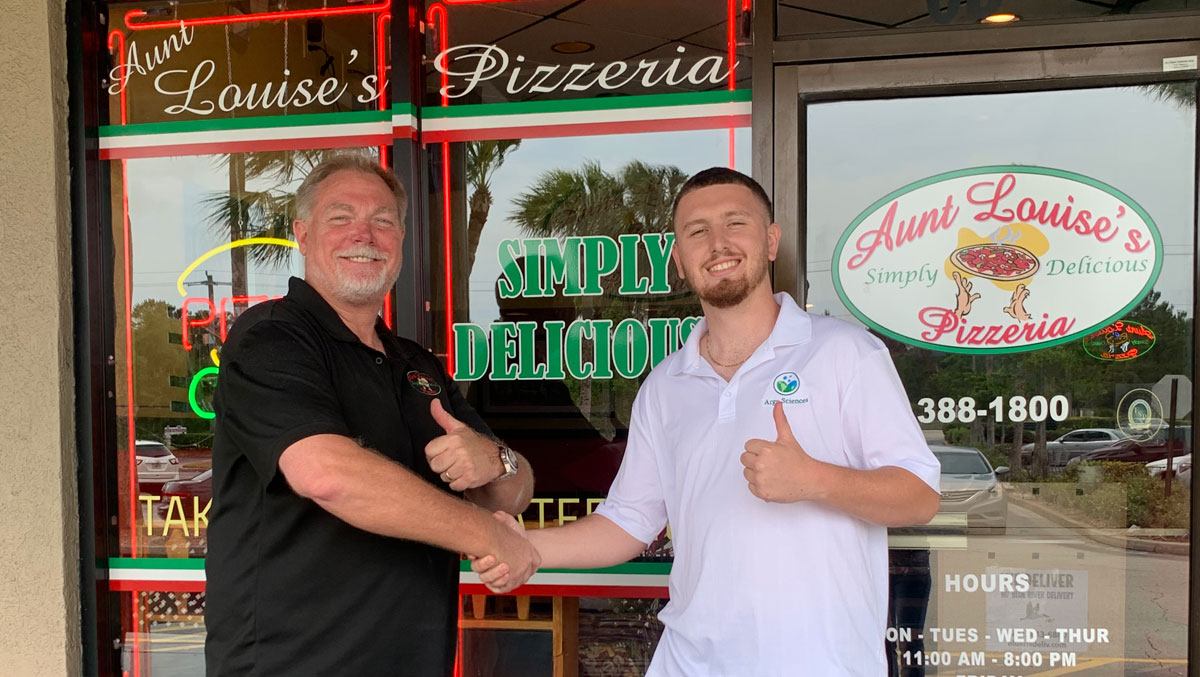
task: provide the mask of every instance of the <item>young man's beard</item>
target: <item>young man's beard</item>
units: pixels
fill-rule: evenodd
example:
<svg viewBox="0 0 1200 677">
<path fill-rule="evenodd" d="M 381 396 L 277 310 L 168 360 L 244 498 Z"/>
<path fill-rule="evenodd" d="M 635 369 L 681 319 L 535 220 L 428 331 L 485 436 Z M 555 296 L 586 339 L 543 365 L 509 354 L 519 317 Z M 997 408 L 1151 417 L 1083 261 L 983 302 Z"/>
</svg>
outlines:
<svg viewBox="0 0 1200 677">
<path fill-rule="evenodd" d="M 722 280 L 711 287 L 702 291 L 697 291 L 694 286 L 692 287 L 702 301 L 712 307 L 723 309 L 736 306 L 748 298 L 751 292 L 768 277 L 768 264 L 767 257 L 763 256 L 761 268 L 746 277 L 735 279 Z"/>
</svg>

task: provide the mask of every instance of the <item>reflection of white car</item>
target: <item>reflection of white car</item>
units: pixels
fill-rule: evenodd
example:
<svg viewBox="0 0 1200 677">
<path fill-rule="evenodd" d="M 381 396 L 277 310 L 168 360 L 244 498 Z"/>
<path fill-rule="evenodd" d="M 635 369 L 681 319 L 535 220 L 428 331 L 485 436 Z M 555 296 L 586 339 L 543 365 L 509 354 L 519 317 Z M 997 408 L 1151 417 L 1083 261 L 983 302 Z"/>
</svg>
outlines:
<svg viewBox="0 0 1200 677">
<path fill-rule="evenodd" d="M 1003 534 L 1006 529 L 1008 508 L 1003 486 L 998 482 L 997 474 L 1005 474 L 1009 469 L 1003 466 L 994 470 L 985 456 L 977 448 L 931 445 L 930 449 L 941 464 L 939 516 L 965 513 L 968 531 L 980 531 Z"/>
<path fill-rule="evenodd" d="M 1190 480 L 1192 456 L 1189 452 L 1188 454 L 1177 456 L 1172 460 L 1173 470 L 1176 477 L 1182 479 L 1185 472 Z M 1166 471 L 1167 462 L 1166 458 L 1146 463 L 1146 467 L 1149 474 L 1153 477 L 1161 477 Z"/>
<path fill-rule="evenodd" d="M 154 441 L 137 440 L 136 445 L 136 465 L 139 484 L 159 484 L 178 479 L 179 461 L 164 444 Z"/>
</svg>

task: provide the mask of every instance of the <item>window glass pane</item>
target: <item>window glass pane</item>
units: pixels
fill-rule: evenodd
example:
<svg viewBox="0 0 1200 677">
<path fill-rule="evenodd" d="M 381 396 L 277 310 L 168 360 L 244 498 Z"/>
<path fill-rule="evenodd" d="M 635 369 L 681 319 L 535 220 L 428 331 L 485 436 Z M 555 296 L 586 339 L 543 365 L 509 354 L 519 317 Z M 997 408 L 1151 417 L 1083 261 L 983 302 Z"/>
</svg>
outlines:
<svg viewBox="0 0 1200 677">
<path fill-rule="evenodd" d="M 1024 667 L 1107 662 L 1117 674 L 1143 674 L 1146 654 L 1183 671 L 1187 655 L 1186 555 L 1190 521 L 1190 469 L 1165 481 L 1165 459 L 1190 447 L 1166 442 L 1173 418 L 1176 437 L 1190 440 L 1191 407 L 1169 411 L 1170 381 L 1191 390 L 1196 227 L 1195 84 L 1188 84 L 820 103 L 807 107 L 807 274 L 810 311 L 866 325 L 887 344 L 930 444 L 969 447 L 987 457 L 997 474 L 963 479 L 961 459 L 938 453 L 943 465 L 941 511 L 928 527 L 893 531 L 893 663 L 910 670 L 937 652 L 981 651 Z M 1046 442 L 1084 428 L 1099 430 L 1067 448 Z M 963 628 L 963 633 L 934 634 L 933 627 Z"/>
<path fill-rule="evenodd" d="M 902 29 L 958 28 L 997 29 L 997 24 L 1051 20 L 1117 20 L 1167 12 L 1178 12 L 1198 8 L 1197 0 L 1148 0 L 1137 2 L 1096 2 L 1084 0 L 861 0 L 850 2 L 840 0 L 776 0 L 779 37 L 883 31 Z"/>
</svg>

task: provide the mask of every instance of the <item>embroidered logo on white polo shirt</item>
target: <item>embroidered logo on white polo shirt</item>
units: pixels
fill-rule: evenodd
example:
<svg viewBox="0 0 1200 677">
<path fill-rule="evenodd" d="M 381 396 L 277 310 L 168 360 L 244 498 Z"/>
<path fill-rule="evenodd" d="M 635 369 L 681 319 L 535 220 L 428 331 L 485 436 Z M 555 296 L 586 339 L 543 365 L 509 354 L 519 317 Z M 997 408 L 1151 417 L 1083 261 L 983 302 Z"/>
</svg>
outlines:
<svg viewBox="0 0 1200 677">
<path fill-rule="evenodd" d="M 786 404 L 806 404 L 809 400 L 807 393 L 802 392 L 800 380 L 796 372 L 781 372 L 775 377 L 764 401 L 764 405 L 773 406 L 777 401 Z"/>
<path fill-rule="evenodd" d="M 787 396 L 796 392 L 799 387 L 799 380 L 798 375 L 794 372 L 785 372 L 776 376 L 774 380 L 774 389 L 776 393 L 783 396 Z"/>
</svg>

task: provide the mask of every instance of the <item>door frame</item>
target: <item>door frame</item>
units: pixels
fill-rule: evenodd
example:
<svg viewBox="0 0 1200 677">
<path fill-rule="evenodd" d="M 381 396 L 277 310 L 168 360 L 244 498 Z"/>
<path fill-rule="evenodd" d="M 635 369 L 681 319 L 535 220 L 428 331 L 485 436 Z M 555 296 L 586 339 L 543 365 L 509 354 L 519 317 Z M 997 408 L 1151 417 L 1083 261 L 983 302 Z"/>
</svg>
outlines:
<svg viewBox="0 0 1200 677">
<path fill-rule="evenodd" d="M 773 135 L 770 180 L 776 219 L 784 229 L 774 273 L 775 289 L 789 292 L 803 301 L 805 270 L 805 205 L 806 166 L 804 153 L 807 105 L 824 101 L 1053 90 L 1197 81 L 1200 70 L 1163 72 L 1163 59 L 1200 54 L 1200 39 L 1178 42 L 917 57 L 795 65 L 774 66 Z"/>
<path fill-rule="evenodd" d="M 821 101 L 1055 90 L 1193 81 L 1200 89 L 1200 70 L 1164 71 L 1164 59 L 1200 55 L 1200 40 L 1188 39 L 1200 34 L 1200 14 L 1100 22 L 1029 26 L 1010 33 L 973 28 L 942 32 L 937 36 L 916 33 L 776 40 L 773 3 L 758 2 L 754 19 L 753 172 L 773 197 L 775 218 L 784 230 L 773 272 L 774 289 L 791 293 L 800 303 L 805 303 L 806 180 L 805 142 L 807 105 Z M 1188 661 L 1200 660 L 1200 557 L 1189 558 Z M 1193 321 L 1200 319 L 1200 235 L 1193 239 Z M 1193 402 L 1200 401 L 1200 343 L 1194 328 L 1192 342 Z M 1200 490 L 1192 486 L 1191 534 L 1200 534 Z M 1194 174 L 1200 184 L 1200 104 L 1196 108 Z M 1200 188 L 1198 184 L 1192 222 L 1200 227 Z"/>
</svg>

